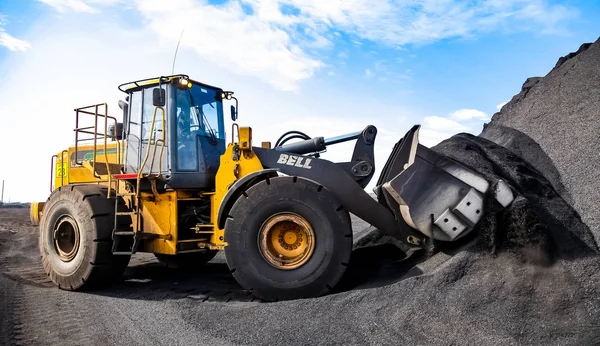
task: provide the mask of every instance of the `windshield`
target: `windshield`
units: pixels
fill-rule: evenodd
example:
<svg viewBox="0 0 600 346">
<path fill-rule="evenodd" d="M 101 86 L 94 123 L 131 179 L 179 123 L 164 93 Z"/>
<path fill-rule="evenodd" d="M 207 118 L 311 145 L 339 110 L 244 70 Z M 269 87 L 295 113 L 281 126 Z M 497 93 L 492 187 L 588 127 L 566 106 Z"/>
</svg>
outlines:
<svg viewBox="0 0 600 346">
<path fill-rule="evenodd" d="M 194 84 L 192 88 L 183 90 L 174 87 L 175 95 L 174 99 L 177 134 L 176 157 L 176 166 L 178 171 L 192 171 L 196 172 L 201 169 L 200 165 L 199 156 L 203 153 L 198 149 L 203 143 L 215 145 L 225 137 L 223 119 L 223 111 L 222 102 L 216 99 L 218 90 Z"/>
<path fill-rule="evenodd" d="M 223 111 L 222 102 L 216 100 L 217 90 L 194 84 L 191 89 L 182 90 L 176 89 L 176 106 L 178 129 L 180 133 L 183 132 L 187 135 L 197 135 L 219 139 L 224 139 Z"/>
</svg>

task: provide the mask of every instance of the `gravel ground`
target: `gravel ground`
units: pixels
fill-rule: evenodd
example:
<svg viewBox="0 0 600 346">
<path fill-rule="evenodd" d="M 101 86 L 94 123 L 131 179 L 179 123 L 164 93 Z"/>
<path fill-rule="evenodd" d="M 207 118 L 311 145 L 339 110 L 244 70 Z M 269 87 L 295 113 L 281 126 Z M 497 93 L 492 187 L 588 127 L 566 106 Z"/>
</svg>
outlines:
<svg viewBox="0 0 600 346">
<path fill-rule="evenodd" d="M 578 100 L 576 113 L 569 98 L 595 89 L 584 82 L 597 83 L 597 69 L 586 74 L 578 69 L 600 56 L 600 48 L 595 45 L 578 54 L 562 59 L 560 66 L 545 78 L 528 80 L 526 89 L 496 115 L 481 137 L 459 134 L 433 148 L 477 170 L 493 183 L 502 178 L 516 191 L 517 198 L 511 207 L 499 213 L 488 206 L 490 212 L 480 225 L 477 234 L 451 248 L 439 245 L 437 253 L 403 252 L 392 241 L 358 220 L 354 220 L 355 250 L 346 275 L 335 293 L 321 298 L 271 303 L 256 301 L 233 280 L 221 255 L 195 272 L 184 272 L 166 268 L 157 263 L 152 255 L 143 254 L 135 256 L 120 283 L 111 288 L 89 292 L 65 292 L 52 287 L 42 271 L 36 246 L 37 230 L 28 225 L 27 209 L 0 209 L 0 339 L 0 344 L 43 345 L 144 345 L 148 344 L 199 345 L 391 345 L 404 344 L 459 345 L 600 345 L 600 276 L 594 201 L 598 200 L 597 167 L 592 154 L 594 144 L 597 152 L 597 120 L 583 110 L 592 110 L 594 102 Z M 528 119 L 538 107 L 544 109 L 544 119 Z M 551 102 L 553 90 L 561 95 L 552 108 L 543 102 Z M 533 95 L 547 101 L 534 102 Z M 577 87 L 574 92 L 562 90 Z"/>
</svg>

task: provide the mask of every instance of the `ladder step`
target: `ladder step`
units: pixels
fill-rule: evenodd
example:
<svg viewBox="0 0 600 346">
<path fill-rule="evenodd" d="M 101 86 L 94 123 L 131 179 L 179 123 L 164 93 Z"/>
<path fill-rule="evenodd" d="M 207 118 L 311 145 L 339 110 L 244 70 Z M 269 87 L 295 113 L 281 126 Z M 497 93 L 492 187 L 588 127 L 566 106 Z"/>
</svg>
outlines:
<svg viewBox="0 0 600 346">
<path fill-rule="evenodd" d="M 132 252 L 130 251 L 120 251 L 116 252 L 112 252 L 113 255 L 132 255 Z"/>
<path fill-rule="evenodd" d="M 203 249 L 199 248 L 197 249 L 187 250 L 177 251 L 177 254 L 190 253 L 202 252 L 206 252 L 206 249 Z"/>
<path fill-rule="evenodd" d="M 137 194 L 133 192 L 129 193 L 127 193 L 117 194 L 122 197 L 127 196 L 136 196 Z"/>
<path fill-rule="evenodd" d="M 202 242 L 206 242 L 206 239 L 186 239 L 182 240 L 178 240 L 177 244 L 178 243 L 191 243 L 195 242 L 197 243 Z"/>
<path fill-rule="evenodd" d="M 112 234 L 119 236 L 133 236 L 135 233 L 132 231 L 116 231 Z"/>
<path fill-rule="evenodd" d="M 215 226 L 212 224 L 197 224 L 196 227 L 201 228 L 212 228 Z"/>
<path fill-rule="evenodd" d="M 195 234 L 214 234 L 214 231 L 212 230 L 208 231 L 195 231 Z"/>
<path fill-rule="evenodd" d="M 132 215 L 136 215 L 136 212 L 132 211 L 127 211 L 129 212 L 117 212 L 116 215 L 119 216 L 126 215 L 130 216 Z"/>
</svg>

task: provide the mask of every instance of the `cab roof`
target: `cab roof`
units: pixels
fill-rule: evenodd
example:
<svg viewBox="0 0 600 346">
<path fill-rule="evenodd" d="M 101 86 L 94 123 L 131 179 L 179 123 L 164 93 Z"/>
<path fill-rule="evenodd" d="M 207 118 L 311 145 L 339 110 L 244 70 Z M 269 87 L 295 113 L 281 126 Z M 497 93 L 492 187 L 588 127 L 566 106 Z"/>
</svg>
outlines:
<svg viewBox="0 0 600 346">
<path fill-rule="evenodd" d="M 189 76 L 182 74 L 178 74 L 176 75 L 164 76 L 145 79 L 135 81 L 126 83 L 119 85 L 119 90 L 126 93 L 130 93 L 139 90 L 158 85 L 161 80 L 163 84 L 167 84 L 176 79 L 180 78 L 184 78 L 188 79 L 191 83 L 210 88 L 218 90 L 222 92 L 222 89 L 218 87 L 199 82 L 189 78 Z"/>
</svg>

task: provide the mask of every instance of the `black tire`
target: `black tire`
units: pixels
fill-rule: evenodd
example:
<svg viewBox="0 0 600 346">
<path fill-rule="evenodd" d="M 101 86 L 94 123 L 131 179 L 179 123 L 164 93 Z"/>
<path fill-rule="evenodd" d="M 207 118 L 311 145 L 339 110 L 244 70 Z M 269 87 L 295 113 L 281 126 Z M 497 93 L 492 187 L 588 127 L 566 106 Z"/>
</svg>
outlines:
<svg viewBox="0 0 600 346">
<path fill-rule="evenodd" d="M 96 185 L 67 185 L 55 190 L 49 198 L 44 208 L 40 224 L 39 245 L 43 266 L 48 276 L 60 289 L 71 290 L 79 290 L 110 282 L 120 277 L 127 266 L 131 255 L 112 255 L 112 231 L 114 227 L 114 200 L 106 198 L 108 189 Z M 64 229 L 77 228 L 79 236 L 79 246 L 73 246 L 73 258 L 66 260 L 60 256 L 58 249 L 62 247 L 54 240 L 55 227 L 60 230 L 64 223 Z M 130 216 L 119 216 L 119 223 L 127 226 L 130 222 Z"/>
<path fill-rule="evenodd" d="M 225 240 L 228 244 L 225 248 L 225 256 L 230 270 L 240 285 L 249 290 L 257 297 L 265 301 L 285 300 L 321 296 L 332 290 L 342 277 L 350 260 L 352 248 L 352 230 L 349 214 L 331 192 L 312 181 L 297 177 L 286 177 L 268 178 L 245 191 L 234 204 L 225 223 Z M 281 213 L 293 213 L 302 217 L 310 224 L 314 233 L 314 251 L 303 264 L 296 268 L 284 270 L 276 267 L 267 261 L 261 252 L 259 241 L 260 230 L 266 220 Z"/>
<path fill-rule="evenodd" d="M 155 254 L 155 257 L 164 265 L 169 268 L 173 268 L 189 270 L 197 268 L 207 263 L 215 257 L 218 252 L 219 251 L 209 250 L 206 252 L 186 253 L 182 254 L 172 255 L 159 254 Z"/>
</svg>

